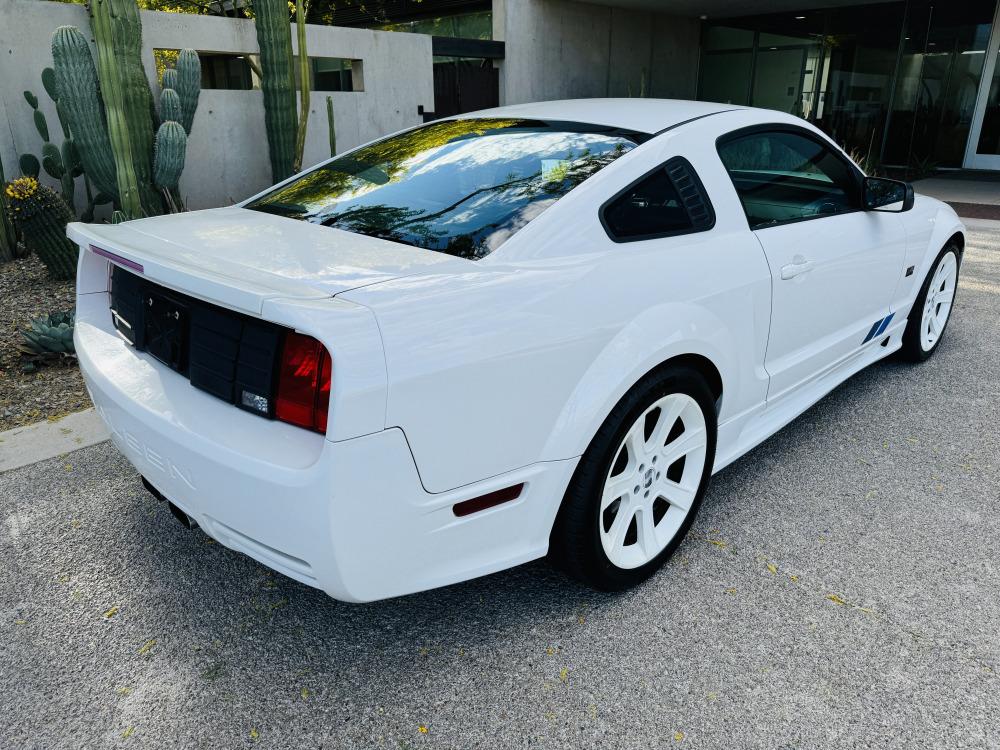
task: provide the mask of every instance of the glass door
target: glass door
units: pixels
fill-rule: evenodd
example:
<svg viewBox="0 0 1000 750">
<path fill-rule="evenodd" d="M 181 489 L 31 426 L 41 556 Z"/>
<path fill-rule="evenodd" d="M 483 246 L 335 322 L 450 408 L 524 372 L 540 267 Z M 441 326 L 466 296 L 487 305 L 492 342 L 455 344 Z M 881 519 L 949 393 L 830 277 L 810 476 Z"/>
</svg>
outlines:
<svg viewBox="0 0 1000 750">
<path fill-rule="evenodd" d="M 1000 4 L 998 4 L 987 51 L 982 80 L 977 98 L 971 131 L 967 147 L 964 167 L 974 169 L 987 169 L 1000 170 Z"/>
</svg>

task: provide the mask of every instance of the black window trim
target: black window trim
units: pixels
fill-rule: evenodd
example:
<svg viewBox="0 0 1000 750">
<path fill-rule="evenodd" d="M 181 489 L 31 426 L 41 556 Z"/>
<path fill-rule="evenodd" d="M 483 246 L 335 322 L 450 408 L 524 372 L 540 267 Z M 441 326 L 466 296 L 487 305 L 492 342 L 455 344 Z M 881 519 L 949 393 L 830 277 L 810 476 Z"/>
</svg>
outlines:
<svg viewBox="0 0 1000 750">
<path fill-rule="evenodd" d="M 796 223 L 837 217 L 865 211 L 861 201 L 861 193 L 864 175 L 852 161 L 844 155 L 839 147 L 826 137 L 800 126 L 789 123 L 763 123 L 740 128 L 721 135 L 716 140 L 716 152 L 727 175 L 732 183 L 750 231 L 756 232 Z M 801 136 L 828 149 L 834 156 L 847 166 L 854 179 L 858 205 L 854 209 L 833 214 L 822 214 L 792 218 L 755 228 L 750 225 L 750 220 L 731 174 L 722 159 L 720 147 L 730 142 L 759 133 L 772 133 L 783 132 Z"/>
<path fill-rule="evenodd" d="M 610 240 L 618 244 L 658 239 L 710 231 L 716 225 L 716 216 L 712 202 L 696 170 L 686 158 L 678 155 L 667 159 L 632 181 L 605 201 L 600 207 L 598 213 L 600 222 Z M 691 218 L 687 206 L 682 202 L 682 206 L 691 224 L 690 228 L 628 237 L 619 237 L 613 232 L 606 218 L 606 211 L 616 200 L 659 171 L 665 171 L 669 180 L 676 190 L 676 185 L 668 170 L 670 164 L 679 162 L 686 168 L 702 200 L 709 215 L 708 221 L 697 225 Z"/>
</svg>

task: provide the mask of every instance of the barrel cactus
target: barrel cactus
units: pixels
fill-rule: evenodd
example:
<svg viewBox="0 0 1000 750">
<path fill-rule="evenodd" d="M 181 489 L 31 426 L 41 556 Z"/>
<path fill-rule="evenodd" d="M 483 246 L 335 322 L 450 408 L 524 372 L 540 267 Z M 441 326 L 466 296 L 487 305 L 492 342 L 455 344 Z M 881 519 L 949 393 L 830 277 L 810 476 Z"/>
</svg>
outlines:
<svg viewBox="0 0 1000 750">
<path fill-rule="evenodd" d="M 70 209 L 57 193 L 41 185 L 32 177 L 22 177 L 7 183 L 4 190 L 10 216 L 28 248 L 37 254 L 53 278 L 70 279 L 75 276 L 78 252 L 77 246 L 65 237 L 66 225 L 73 218 Z"/>
<path fill-rule="evenodd" d="M 75 354 L 75 349 L 73 339 L 73 332 L 75 321 L 75 311 L 70 310 L 50 314 L 46 316 L 30 320 L 28 328 L 22 329 L 21 333 L 24 340 L 22 351 L 27 354 L 41 355 L 49 353 L 60 354 Z"/>
<path fill-rule="evenodd" d="M 9 261 L 18 256 L 18 242 L 13 223 L 9 214 L 5 189 L 0 191 L 0 262 Z M 2 159 L 0 159 L 0 185 L 4 184 L 5 180 Z"/>
<path fill-rule="evenodd" d="M 294 158 L 297 123 L 289 9 L 287 0 L 254 0 L 255 25 L 260 52 L 261 82 L 265 112 L 265 123 L 273 181 L 278 182 L 291 175 Z"/>
</svg>

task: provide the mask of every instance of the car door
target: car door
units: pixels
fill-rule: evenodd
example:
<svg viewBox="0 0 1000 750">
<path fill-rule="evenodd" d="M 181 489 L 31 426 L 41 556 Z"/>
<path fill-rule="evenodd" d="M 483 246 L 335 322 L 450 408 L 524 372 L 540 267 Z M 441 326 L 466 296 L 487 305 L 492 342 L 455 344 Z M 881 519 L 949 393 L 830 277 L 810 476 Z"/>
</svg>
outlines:
<svg viewBox="0 0 1000 750">
<path fill-rule="evenodd" d="M 770 377 L 768 402 L 790 393 L 847 359 L 871 338 L 869 332 L 878 332 L 890 312 L 891 294 L 901 274 L 905 256 L 904 227 L 896 214 L 861 210 L 861 174 L 843 155 L 818 135 L 804 128 L 777 125 L 752 127 L 730 133 L 719 141 L 718 151 L 738 193 L 751 228 L 764 250 L 772 274 L 772 313 L 764 366 Z"/>
</svg>

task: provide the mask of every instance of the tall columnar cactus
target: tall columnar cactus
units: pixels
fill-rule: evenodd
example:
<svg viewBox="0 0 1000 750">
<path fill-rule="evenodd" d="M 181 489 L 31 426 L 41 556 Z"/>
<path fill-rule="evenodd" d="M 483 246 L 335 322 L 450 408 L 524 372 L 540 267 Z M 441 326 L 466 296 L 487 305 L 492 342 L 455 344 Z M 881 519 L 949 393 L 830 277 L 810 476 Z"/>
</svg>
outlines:
<svg viewBox="0 0 1000 750">
<path fill-rule="evenodd" d="M 182 120 L 181 104 L 180 99 L 177 93 L 174 89 L 166 87 L 162 89 L 160 96 L 160 110 L 159 112 L 161 123 L 166 123 L 172 121 L 180 124 Z"/>
<path fill-rule="evenodd" d="M 187 137 L 182 125 L 175 121 L 167 121 L 162 123 L 157 132 L 155 141 L 154 164 L 154 182 L 159 188 L 169 191 L 175 191 L 185 162 Z"/>
<path fill-rule="evenodd" d="M 99 93 L 97 73 L 87 40 L 79 30 L 71 26 L 62 26 L 55 31 L 52 38 L 52 51 L 57 99 L 70 127 L 74 143 L 84 170 L 99 192 L 118 202 L 119 198 L 115 159 L 110 140 L 104 111 Z"/>
<path fill-rule="evenodd" d="M 283 180 L 292 174 L 297 130 L 297 124 L 289 10 L 286 0 L 254 0 L 255 23 L 260 55 L 262 75 L 261 82 L 265 111 L 265 122 L 273 180 L 277 182 Z"/>
<path fill-rule="evenodd" d="M 335 121 L 333 102 L 332 96 L 326 96 L 326 103 L 328 126 L 328 132 L 330 152 L 331 157 L 336 156 L 336 144 Z"/>
<path fill-rule="evenodd" d="M 176 65 L 176 80 L 173 86 L 167 86 L 165 82 L 162 88 L 173 88 L 177 93 L 180 105 L 180 119 L 176 121 L 181 124 L 186 134 L 190 135 L 200 94 L 201 82 L 201 71 L 200 60 L 195 50 L 185 49 L 180 51 Z"/>
<path fill-rule="evenodd" d="M 70 209 L 56 192 L 39 184 L 33 177 L 23 177 L 6 184 L 4 191 L 11 217 L 24 239 L 25 245 L 39 256 L 53 278 L 70 279 L 75 276 L 78 253 L 78 247 L 65 236 L 66 225 L 73 218 Z"/>
<path fill-rule="evenodd" d="M 108 129 L 116 156 L 116 166 L 122 209 L 132 218 L 162 212 L 162 201 L 152 186 L 152 150 L 153 144 L 152 97 L 141 59 L 141 24 L 136 0 L 91 0 L 89 5 L 92 30 L 94 34 L 98 53 L 98 69 L 107 117 Z M 131 163 L 128 170 L 123 162 L 127 159 Z M 132 205 L 137 199 L 138 206 Z M 134 189 L 136 198 L 131 193 Z"/>
</svg>

